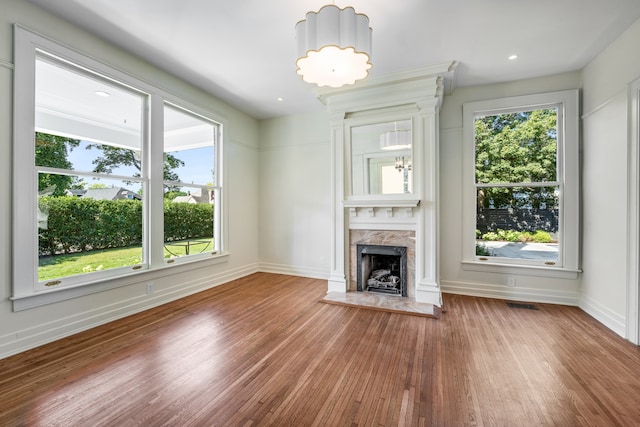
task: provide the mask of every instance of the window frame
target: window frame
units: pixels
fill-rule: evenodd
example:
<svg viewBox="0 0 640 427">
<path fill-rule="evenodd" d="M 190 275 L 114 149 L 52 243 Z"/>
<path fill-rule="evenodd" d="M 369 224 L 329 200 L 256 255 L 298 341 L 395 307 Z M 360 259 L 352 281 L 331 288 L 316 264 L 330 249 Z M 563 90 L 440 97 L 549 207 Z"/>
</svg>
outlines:
<svg viewBox="0 0 640 427">
<path fill-rule="evenodd" d="M 214 160 L 213 164 L 214 170 L 214 182 L 210 185 L 194 183 L 166 181 L 162 175 L 163 193 L 164 191 L 164 185 L 179 184 L 191 187 L 197 187 L 201 189 L 210 189 L 214 191 L 214 199 L 215 201 L 213 215 L 214 224 L 213 235 L 213 247 L 198 254 L 193 254 L 166 259 L 164 259 L 164 263 L 169 264 L 189 262 L 200 257 L 206 257 L 219 254 L 223 252 L 221 228 L 214 225 L 219 223 L 221 216 L 221 207 L 217 202 L 221 197 L 223 193 L 221 183 L 221 176 L 218 172 L 222 170 L 220 161 L 221 153 L 222 125 L 218 122 L 194 108 L 186 108 L 184 102 L 173 102 L 167 99 L 163 99 L 163 118 L 166 108 L 173 108 L 209 124 L 216 127 L 217 132 L 214 138 Z M 163 128 L 162 150 L 157 150 L 164 152 L 164 138 L 165 132 Z M 163 238 L 163 246 L 165 243 Z"/>
<path fill-rule="evenodd" d="M 13 310 L 18 311 L 122 286 L 126 286 L 166 274 L 175 274 L 194 267 L 186 265 L 196 262 L 215 264 L 227 261 L 226 240 L 226 194 L 223 190 L 223 152 L 225 119 L 218 113 L 196 105 L 149 83 L 16 24 L 14 28 L 15 41 L 14 48 L 15 65 L 14 82 L 13 201 L 12 205 L 13 227 L 12 252 L 13 256 L 12 291 Z M 65 284 L 44 289 L 38 283 L 38 243 L 37 218 L 37 177 L 34 159 L 35 111 L 35 74 L 36 58 L 44 54 L 94 75 L 113 81 L 147 97 L 141 131 L 142 135 L 143 169 L 140 174 L 146 186 L 143 196 L 143 260 L 138 268 L 126 267 L 75 276 Z M 154 164 L 163 165 L 164 128 L 163 111 L 165 103 L 170 103 L 216 124 L 217 131 L 215 159 L 217 193 L 221 196 L 216 204 L 214 214 L 214 234 L 218 239 L 218 250 L 186 256 L 176 263 L 164 259 L 164 215 L 152 215 L 152 212 L 163 212 L 163 168 L 149 166 Z M 171 273 L 156 271 L 171 268 Z"/>
<path fill-rule="evenodd" d="M 38 173 L 62 174 L 66 175 L 118 181 L 124 181 L 128 180 L 138 182 L 143 189 L 143 193 L 148 193 L 149 180 L 145 168 L 141 172 L 141 176 L 136 178 L 132 176 L 70 169 L 62 169 L 40 166 L 26 166 L 27 158 L 33 158 L 32 152 L 33 144 L 29 148 L 25 138 L 24 143 L 14 149 L 20 152 L 25 164 L 20 169 L 25 172 L 21 179 L 26 179 L 26 171 L 30 168 L 34 168 L 35 183 L 38 187 Z M 63 58 L 36 48 L 35 61 L 46 61 L 58 67 L 93 79 L 97 81 L 104 81 L 113 86 L 119 86 L 123 89 L 141 96 L 141 116 L 146 116 L 149 109 L 148 104 L 149 94 L 126 85 L 97 73 Z M 140 262 L 134 265 L 117 267 L 103 271 L 92 272 L 91 276 L 94 281 L 107 279 L 125 274 L 130 270 L 147 270 L 149 266 L 148 246 L 143 243 L 147 240 L 143 238 L 142 247 L 142 258 Z M 87 282 L 86 274 L 64 277 L 65 287 L 81 285 Z M 36 268 L 36 279 L 34 283 L 36 292 L 46 291 L 48 286 L 56 284 L 62 280 L 57 279 L 39 281 L 37 278 L 38 274 Z M 148 131 L 143 121 L 140 131 L 140 152 L 144 154 L 147 150 L 145 142 L 148 138 Z M 143 232 L 148 222 L 145 212 L 148 204 L 148 198 L 143 197 L 143 210 L 142 214 Z M 36 231 L 36 245 L 38 245 L 38 235 Z M 18 204 L 18 201 L 14 201 L 14 205 Z M 34 128 L 36 122 L 34 117 Z M 147 162 L 143 162 L 144 167 Z M 21 181 L 16 178 L 16 182 Z"/>
<path fill-rule="evenodd" d="M 462 266 L 464 270 L 510 274 L 519 274 L 550 277 L 569 278 L 576 278 L 579 272 L 579 201 L 579 94 L 578 89 L 469 102 L 463 104 L 463 160 L 462 241 Z M 544 261 L 509 258 L 495 258 L 475 255 L 476 207 L 477 203 L 475 169 L 475 119 L 479 116 L 495 115 L 520 111 L 528 111 L 554 107 L 558 109 L 557 185 L 559 186 L 559 249 L 557 262 L 553 265 L 547 265 Z"/>
</svg>

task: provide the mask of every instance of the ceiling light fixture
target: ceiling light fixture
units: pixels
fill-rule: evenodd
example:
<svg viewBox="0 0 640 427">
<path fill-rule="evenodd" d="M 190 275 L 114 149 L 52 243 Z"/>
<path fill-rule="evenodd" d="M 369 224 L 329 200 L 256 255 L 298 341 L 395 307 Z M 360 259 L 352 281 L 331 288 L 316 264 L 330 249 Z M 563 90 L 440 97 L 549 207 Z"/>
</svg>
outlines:
<svg viewBox="0 0 640 427">
<path fill-rule="evenodd" d="M 305 19 L 296 24 L 296 33 L 298 58 L 296 62 L 297 68 L 297 74 L 301 75 L 305 82 L 314 83 L 321 87 L 326 86 L 335 88 L 354 83 L 368 75 L 368 70 L 373 66 L 370 62 L 371 52 L 372 30 L 369 26 L 369 18 L 365 15 L 356 13 L 352 6 L 341 9 L 334 5 L 325 5 L 317 12 L 308 12 Z"/>
<path fill-rule="evenodd" d="M 512 61 L 517 59 L 518 57 L 518 55 L 516 54 L 512 54 L 514 55 L 510 55 L 508 58 L 509 60 L 513 60 Z"/>
<path fill-rule="evenodd" d="M 102 97 L 108 97 L 111 95 L 108 92 L 99 90 L 94 92 L 96 93 L 95 94 Z"/>
</svg>

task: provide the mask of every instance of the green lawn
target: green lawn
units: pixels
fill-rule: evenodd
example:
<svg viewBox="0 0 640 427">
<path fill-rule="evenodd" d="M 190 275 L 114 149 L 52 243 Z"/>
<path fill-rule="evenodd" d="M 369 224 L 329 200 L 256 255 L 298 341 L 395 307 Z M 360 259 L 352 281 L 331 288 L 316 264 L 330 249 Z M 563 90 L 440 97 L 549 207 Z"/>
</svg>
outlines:
<svg viewBox="0 0 640 427">
<path fill-rule="evenodd" d="M 47 257 L 40 257 L 39 262 L 38 274 L 39 282 L 69 276 L 82 274 L 90 272 L 135 265 L 142 263 L 142 247 L 121 248 L 101 250 L 71 254 L 59 255 Z M 212 239 L 193 239 L 189 241 L 183 241 L 165 245 L 164 258 L 185 256 L 188 248 L 190 254 L 195 254 L 212 249 Z"/>
</svg>

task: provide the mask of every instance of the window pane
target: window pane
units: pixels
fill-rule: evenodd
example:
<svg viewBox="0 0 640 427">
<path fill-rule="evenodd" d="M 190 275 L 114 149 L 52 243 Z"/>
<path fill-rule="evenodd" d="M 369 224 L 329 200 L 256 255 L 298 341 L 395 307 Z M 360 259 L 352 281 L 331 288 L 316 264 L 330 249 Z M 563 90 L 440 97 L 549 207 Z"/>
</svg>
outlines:
<svg viewBox="0 0 640 427">
<path fill-rule="evenodd" d="M 43 54 L 36 57 L 35 86 L 35 164 L 38 177 L 38 282 L 107 271 L 143 263 L 142 150 L 142 120 L 146 96 L 112 81 Z M 126 180 L 108 179 L 110 173 L 132 178 Z"/>
<path fill-rule="evenodd" d="M 215 246 L 213 240 L 214 234 L 213 226 L 214 222 L 214 206 L 215 192 L 211 189 L 188 187 L 180 187 L 178 191 L 172 194 L 183 194 L 165 198 L 164 209 L 164 223 L 165 259 L 214 251 Z"/>
<path fill-rule="evenodd" d="M 96 75 L 81 71 L 68 64 L 61 64 L 47 57 L 41 57 L 36 60 L 36 114 L 35 118 L 36 134 L 36 165 L 78 171 L 91 171 L 108 174 L 112 173 L 127 176 L 141 176 L 141 150 L 142 142 L 141 123 L 145 98 L 143 95 Z"/>
<path fill-rule="evenodd" d="M 81 177 L 72 175 L 40 174 L 45 175 L 52 181 L 68 181 L 68 190 L 62 195 L 57 195 L 52 191 L 43 191 L 38 196 L 38 234 L 39 248 L 38 281 L 44 281 L 59 278 L 136 265 L 143 263 L 142 244 L 142 203 L 140 193 L 133 188 L 140 188 L 140 183 L 101 179 L 97 180 L 89 178 L 91 185 L 79 184 L 84 182 Z"/>
<path fill-rule="evenodd" d="M 558 203 L 559 187 L 494 187 L 492 188 L 481 188 L 477 190 L 476 229 L 476 255 L 522 259 L 541 260 L 556 262 L 558 258 Z"/>
<path fill-rule="evenodd" d="M 164 207 L 164 223 L 165 259 L 214 251 L 214 210 L 216 194 L 215 147 L 217 125 L 200 117 L 167 105 L 165 109 L 165 135 L 164 152 L 165 156 L 164 179 L 165 202 Z M 196 184 L 191 186 L 183 184 Z"/>
<path fill-rule="evenodd" d="M 165 181 L 169 181 L 214 186 L 216 182 L 215 169 L 215 153 L 214 149 L 217 130 L 217 125 L 194 115 L 170 106 L 165 106 L 165 139 L 164 143 L 165 161 Z"/>
<path fill-rule="evenodd" d="M 555 182 L 557 166 L 557 109 L 553 108 L 504 114 L 476 117 L 474 124 L 475 128 L 475 174 L 477 183 L 504 183 Z"/>
</svg>

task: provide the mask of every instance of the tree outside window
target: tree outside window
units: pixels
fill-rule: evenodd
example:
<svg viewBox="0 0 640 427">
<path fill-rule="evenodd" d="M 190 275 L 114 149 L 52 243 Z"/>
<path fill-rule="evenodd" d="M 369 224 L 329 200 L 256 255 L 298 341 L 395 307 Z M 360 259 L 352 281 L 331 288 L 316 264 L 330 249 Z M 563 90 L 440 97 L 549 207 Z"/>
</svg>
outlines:
<svg viewBox="0 0 640 427">
<path fill-rule="evenodd" d="M 477 116 L 474 123 L 476 202 L 476 236 L 480 239 L 476 245 L 476 254 L 531 259 L 557 260 L 558 207 L 557 156 L 558 148 L 557 107 L 532 110 Z M 537 245 L 522 246 L 531 242 Z"/>
</svg>

